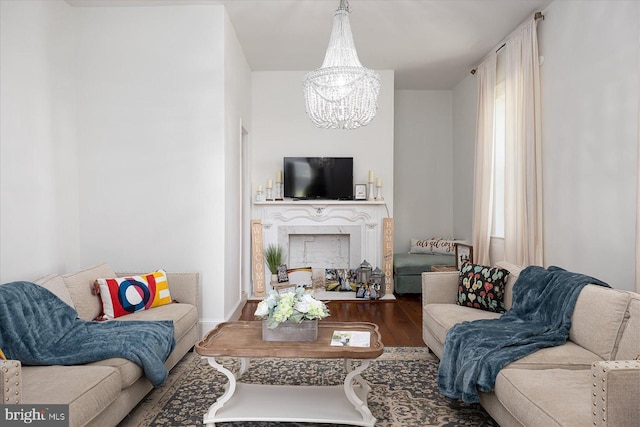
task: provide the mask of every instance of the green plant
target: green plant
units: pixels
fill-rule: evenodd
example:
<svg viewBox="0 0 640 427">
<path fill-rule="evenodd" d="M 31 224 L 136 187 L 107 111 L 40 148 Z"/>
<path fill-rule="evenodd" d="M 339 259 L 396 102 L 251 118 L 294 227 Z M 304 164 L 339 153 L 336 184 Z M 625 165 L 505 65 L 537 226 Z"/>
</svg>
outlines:
<svg viewBox="0 0 640 427">
<path fill-rule="evenodd" d="M 277 244 L 270 244 L 264 251 L 265 260 L 268 266 L 271 273 L 273 274 L 277 274 L 277 267 L 281 264 L 282 258 L 282 247 Z"/>
</svg>

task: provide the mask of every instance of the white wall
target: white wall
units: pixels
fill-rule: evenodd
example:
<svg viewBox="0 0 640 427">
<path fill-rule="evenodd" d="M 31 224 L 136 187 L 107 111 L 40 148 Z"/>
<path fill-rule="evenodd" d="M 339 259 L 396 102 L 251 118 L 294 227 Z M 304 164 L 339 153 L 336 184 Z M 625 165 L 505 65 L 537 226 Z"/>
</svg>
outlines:
<svg viewBox="0 0 640 427">
<path fill-rule="evenodd" d="M 394 251 L 404 253 L 409 251 L 411 238 L 453 237 L 453 212 L 452 133 L 452 92 L 445 90 L 438 91 L 416 90 L 400 90 L 395 92 L 394 199 L 395 206 L 394 215 L 395 234 Z"/>
<path fill-rule="evenodd" d="M 453 91 L 453 196 L 453 233 L 456 238 L 465 240 L 470 243 L 472 242 L 473 192 L 475 147 L 475 130 L 477 106 L 477 98 L 476 77 L 470 74 L 466 78 L 456 85 Z"/>
<path fill-rule="evenodd" d="M 74 184 L 77 180 L 74 96 L 74 38 L 71 7 L 63 1 L 45 1 L 13 2 L 1 1 L 0 6 L 0 234 L 0 283 L 16 280 L 33 280 L 42 275 L 74 268 L 78 261 L 78 191 Z"/>
<path fill-rule="evenodd" d="M 354 157 L 354 183 L 366 183 L 368 179 L 368 170 L 374 170 L 376 177 L 382 177 L 382 193 L 392 215 L 393 213 L 393 197 L 394 91 L 394 71 L 377 70 L 381 77 L 382 85 L 378 101 L 379 108 L 375 118 L 369 125 L 353 130 L 322 129 L 317 127 L 311 122 L 306 114 L 301 82 L 306 72 L 297 71 L 254 72 L 252 76 L 252 116 L 253 120 L 252 147 L 252 188 L 254 193 L 258 184 L 265 186 L 269 177 L 275 181 L 277 171 L 283 168 L 283 157 L 298 156 L 319 156 L 324 157 L 335 156 Z"/>
<path fill-rule="evenodd" d="M 251 129 L 251 72 L 236 34 L 228 15 L 225 10 L 224 20 L 225 124 L 225 235 L 224 239 L 225 247 L 225 266 L 224 307 L 225 319 L 229 319 L 237 311 L 242 309 L 241 305 L 244 301 L 242 293 L 242 286 L 240 273 L 242 266 L 242 254 L 243 234 L 249 232 L 249 224 L 242 224 L 243 181 L 251 178 L 243 176 L 242 161 L 242 127 L 249 133 Z"/>
<path fill-rule="evenodd" d="M 636 194 L 638 135 L 639 14 L 640 3 L 636 1 L 555 1 L 545 11 L 545 20 L 538 24 L 540 49 L 545 61 L 541 71 L 543 112 L 543 172 L 545 264 L 556 265 L 595 276 L 618 288 L 634 290 L 635 260 Z"/>
<path fill-rule="evenodd" d="M 107 260 L 115 269 L 145 271 L 160 268 L 172 271 L 198 271 L 201 275 L 201 321 L 206 323 L 224 321 L 225 307 L 225 139 L 224 39 L 225 12 L 223 6 L 190 6 L 76 8 L 78 77 L 78 136 L 80 167 L 80 243 L 83 265 Z"/>
</svg>

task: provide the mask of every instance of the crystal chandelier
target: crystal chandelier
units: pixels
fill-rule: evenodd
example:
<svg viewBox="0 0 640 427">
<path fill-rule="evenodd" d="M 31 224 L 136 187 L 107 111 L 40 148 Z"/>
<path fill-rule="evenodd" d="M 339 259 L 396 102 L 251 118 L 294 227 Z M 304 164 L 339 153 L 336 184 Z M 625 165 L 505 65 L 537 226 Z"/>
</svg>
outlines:
<svg viewBox="0 0 640 427">
<path fill-rule="evenodd" d="M 339 8 L 335 11 L 333 27 L 329 43 L 322 66 L 318 69 L 306 74 L 303 81 L 303 89 L 307 114 L 316 126 L 324 128 L 354 129 L 369 124 L 376 114 L 377 108 L 377 99 L 380 88 L 380 79 L 377 73 L 362 66 L 358 58 L 352 35 L 349 19 L 349 6 L 347 0 L 341 0 Z"/>
</svg>

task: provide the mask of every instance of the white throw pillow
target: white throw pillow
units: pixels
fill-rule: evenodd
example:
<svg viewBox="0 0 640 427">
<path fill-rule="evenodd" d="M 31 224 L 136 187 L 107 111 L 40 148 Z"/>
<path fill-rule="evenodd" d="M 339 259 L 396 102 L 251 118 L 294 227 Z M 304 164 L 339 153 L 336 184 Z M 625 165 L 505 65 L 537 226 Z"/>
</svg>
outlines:
<svg viewBox="0 0 640 427">
<path fill-rule="evenodd" d="M 456 243 L 462 243 L 462 241 L 458 240 L 442 238 L 431 238 L 427 239 L 411 239 L 411 243 L 410 254 L 438 254 L 455 255 L 455 249 Z"/>
</svg>

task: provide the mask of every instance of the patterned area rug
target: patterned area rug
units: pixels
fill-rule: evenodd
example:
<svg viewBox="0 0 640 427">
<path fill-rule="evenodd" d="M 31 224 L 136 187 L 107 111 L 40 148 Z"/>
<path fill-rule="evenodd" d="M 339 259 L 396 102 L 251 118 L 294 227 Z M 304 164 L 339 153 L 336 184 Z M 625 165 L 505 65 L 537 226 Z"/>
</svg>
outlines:
<svg viewBox="0 0 640 427">
<path fill-rule="evenodd" d="M 377 419 L 376 427 L 400 426 L 405 427 L 444 426 L 497 426 L 480 405 L 457 402 L 443 397 L 438 393 L 437 380 L 437 359 L 423 347 L 386 347 L 384 353 L 362 375 L 372 387 L 368 400 L 369 409 Z M 203 416 L 214 401 L 223 394 L 226 377 L 216 371 L 195 353 L 189 353 L 172 371 L 164 385 L 152 391 L 118 427 L 185 426 L 202 426 Z M 249 370 L 242 378 L 242 382 L 259 383 L 309 385 L 340 385 L 344 378 L 342 362 L 335 360 L 301 359 L 253 359 Z M 328 424 L 256 422 L 246 423 L 216 423 L 216 426 L 231 427 L 283 427 L 304 426 L 309 427 L 328 426 Z M 231 358 L 221 358 L 220 362 L 235 372 L 239 367 L 239 362 Z"/>
</svg>

